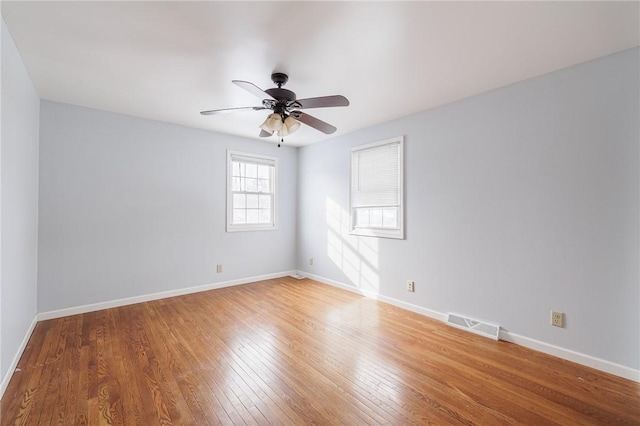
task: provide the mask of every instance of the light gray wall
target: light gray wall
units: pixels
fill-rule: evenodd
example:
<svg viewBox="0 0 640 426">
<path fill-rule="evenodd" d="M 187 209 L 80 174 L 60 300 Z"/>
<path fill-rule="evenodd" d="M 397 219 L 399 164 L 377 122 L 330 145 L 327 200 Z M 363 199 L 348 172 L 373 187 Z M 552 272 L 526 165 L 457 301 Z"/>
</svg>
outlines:
<svg viewBox="0 0 640 426">
<path fill-rule="evenodd" d="M 0 376 L 0 383 L 13 372 L 7 371 L 18 352 L 36 315 L 37 289 L 37 236 L 38 214 L 38 139 L 39 99 L 5 23 L 2 20 L 2 69 L 0 183 L 1 202 L 0 225 L 1 254 L 0 259 Z"/>
<path fill-rule="evenodd" d="M 41 107 L 39 270 L 38 293 L 38 310 L 42 312 L 273 273 L 295 269 L 295 217 L 297 174 L 297 153 L 295 149 L 158 122 L 42 100 Z M 226 201 L 226 149 L 269 155 L 279 158 L 278 231 L 225 233 Z M 223 264 L 223 273 L 216 273 L 216 264 Z"/>
<path fill-rule="evenodd" d="M 300 149 L 299 158 L 298 268 L 333 280 L 375 291 L 385 296 L 443 313 L 454 312 L 497 323 L 510 332 L 636 369 L 640 368 L 639 210 L 639 49 L 634 49 Z M 405 134 L 406 239 L 401 241 L 348 236 L 349 147 Z M 561 329 L 548 325 L 551 309 L 566 312 L 566 327 Z M 416 280 L 416 293 L 407 293 L 405 280 Z M 308 258 L 314 257 L 314 266 L 308 266 Z"/>
</svg>

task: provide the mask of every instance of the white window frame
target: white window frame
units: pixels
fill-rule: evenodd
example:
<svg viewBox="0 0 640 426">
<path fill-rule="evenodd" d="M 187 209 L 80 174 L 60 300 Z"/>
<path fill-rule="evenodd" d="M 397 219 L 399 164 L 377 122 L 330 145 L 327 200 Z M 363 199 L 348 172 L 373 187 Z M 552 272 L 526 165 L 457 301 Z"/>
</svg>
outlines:
<svg viewBox="0 0 640 426">
<path fill-rule="evenodd" d="M 356 146 L 351 148 L 350 153 L 350 235 L 378 237 L 381 238 L 404 239 L 404 153 L 404 135 L 392 138 L 383 140 L 363 145 Z M 382 208 L 387 207 L 397 207 L 397 227 L 391 228 L 368 226 L 370 227 L 362 227 L 356 226 L 356 209 L 359 207 L 354 207 L 354 193 L 358 187 L 358 182 L 354 182 L 354 165 L 355 155 L 360 151 L 371 150 L 388 145 L 398 145 L 398 164 L 399 168 L 398 175 L 399 179 L 398 186 L 398 197 L 399 205 L 387 206 L 378 206 Z"/>
<path fill-rule="evenodd" d="M 265 155 L 228 150 L 227 153 L 227 219 L 226 232 L 250 231 L 277 230 L 278 180 L 278 159 L 274 157 L 264 156 Z M 271 222 L 267 224 L 263 223 L 257 224 L 233 224 L 233 196 L 234 192 L 232 189 L 232 162 L 234 158 L 246 159 L 249 162 L 254 162 L 260 164 L 266 164 L 273 167 L 271 175 L 272 184 L 271 217 Z M 255 192 L 259 194 L 263 192 Z"/>
</svg>

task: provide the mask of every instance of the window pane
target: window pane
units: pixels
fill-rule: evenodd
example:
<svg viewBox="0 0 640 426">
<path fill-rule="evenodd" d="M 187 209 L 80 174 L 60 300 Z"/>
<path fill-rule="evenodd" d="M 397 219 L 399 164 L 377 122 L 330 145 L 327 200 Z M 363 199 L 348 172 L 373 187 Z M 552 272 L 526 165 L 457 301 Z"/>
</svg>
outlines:
<svg viewBox="0 0 640 426">
<path fill-rule="evenodd" d="M 271 206 L 271 196 L 267 195 L 260 195 L 259 198 L 259 207 L 262 209 L 269 209 Z"/>
<path fill-rule="evenodd" d="M 270 223 L 271 221 L 271 211 L 268 209 L 260 209 L 259 212 L 259 217 L 260 223 Z"/>
<path fill-rule="evenodd" d="M 248 209 L 246 215 L 246 223 L 250 224 L 254 224 L 259 223 L 259 210 L 255 209 Z"/>
<path fill-rule="evenodd" d="M 232 162 L 232 176 L 233 176 L 237 177 L 241 175 L 240 170 L 240 163 L 238 162 Z"/>
<path fill-rule="evenodd" d="M 248 163 L 249 164 L 245 164 L 246 170 L 245 168 L 246 177 L 255 178 L 257 178 L 257 170 L 258 166 L 256 164 L 252 164 Z"/>
<path fill-rule="evenodd" d="M 241 191 L 241 178 L 237 177 L 233 177 L 232 180 L 232 191 Z"/>
<path fill-rule="evenodd" d="M 233 223 L 236 224 L 242 224 L 246 223 L 246 214 L 244 209 L 234 209 L 233 212 Z"/>
<path fill-rule="evenodd" d="M 247 204 L 247 208 L 253 209 L 255 208 L 259 208 L 259 196 L 256 194 L 247 194 L 246 196 Z"/>
<path fill-rule="evenodd" d="M 370 226 L 373 227 L 382 227 L 382 208 L 374 208 L 370 209 Z"/>
<path fill-rule="evenodd" d="M 260 179 L 258 181 L 258 191 L 261 192 L 271 192 L 270 190 L 270 186 L 269 181 L 270 180 Z"/>
<path fill-rule="evenodd" d="M 257 192 L 258 188 L 257 179 L 253 178 L 249 178 L 245 179 L 245 181 L 246 186 L 245 191 L 252 192 Z"/>
<path fill-rule="evenodd" d="M 257 177 L 261 179 L 267 179 L 267 181 L 270 177 L 270 167 L 265 165 L 259 165 L 258 168 L 258 173 Z"/>
<path fill-rule="evenodd" d="M 244 209 L 246 206 L 246 195 L 242 194 L 233 194 L 233 208 L 236 209 L 240 209 L 240 208 Z"/>
<path fill-rule="evenodd" d="M 383 227 L 388 228 L 396 228 L 397 226 L 397 209 L 395 208 L 387 208 L 383 209 Z"/>
<path fill-rule="evenodd" d="M 369 209 L 363 208 L 356 210 L 356 226 L 361 227 L 368 227 L 370 222 L 369 219 Z"/>
</svg>

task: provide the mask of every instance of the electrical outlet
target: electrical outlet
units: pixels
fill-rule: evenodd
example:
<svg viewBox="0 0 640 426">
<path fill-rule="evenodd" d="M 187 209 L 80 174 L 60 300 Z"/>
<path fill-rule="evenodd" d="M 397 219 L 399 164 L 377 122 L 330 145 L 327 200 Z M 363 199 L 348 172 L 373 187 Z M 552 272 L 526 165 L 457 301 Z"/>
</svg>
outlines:
<svg viewBox="0 0 640 426">
<path fill-rule="evenodd" d="M 314 262 L 314 259 L 313 258 L 309 258 L 309 265 L 313 266 Z"/>
<path fill-rule="evenodd" d="M 551 312 L 551 325 L 558 327 L 563 327 L 564 319 L 564 315 L 562 312 L 552 311 Z"/>
<path fill-rule="evenodd" d="M 218 264 L 216 268 L 217 273 L 222 273 L 223 271 L 223 266 L 220 264 Z"/>
<path fill-rule="evenodd" d="M 411 292 L 415 292 L 415 282 L 411 280 L 408 280 L 407 283 L 407 291 Z"/>
</svg>

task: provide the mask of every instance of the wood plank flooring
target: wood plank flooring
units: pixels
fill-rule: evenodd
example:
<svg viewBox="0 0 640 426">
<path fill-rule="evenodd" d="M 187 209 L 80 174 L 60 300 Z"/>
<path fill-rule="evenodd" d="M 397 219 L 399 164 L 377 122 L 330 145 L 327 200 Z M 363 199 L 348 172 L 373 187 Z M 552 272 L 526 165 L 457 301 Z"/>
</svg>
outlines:
<svg viewBox="0 0 640 426">
<path fill-rule="evenodd" d="M 309 280 L 283 278 L 39 322 L 1 402 L 2 425 L 129 425 L 288 424 L 498 425 L 513 424 L 544 425 L 640 425 L 640 385 L 525 348 L 476 336 L 413 313 Z"/>
</svg>

